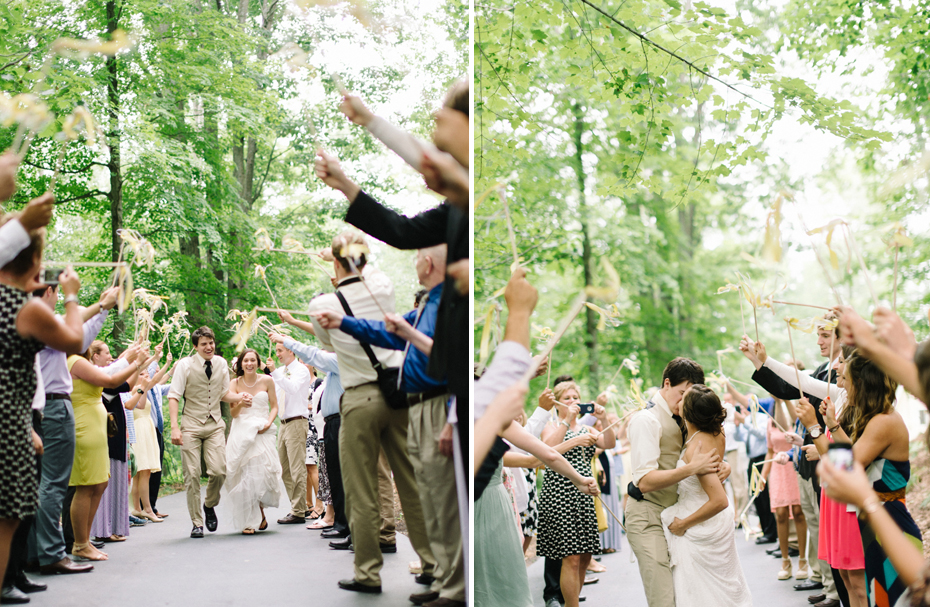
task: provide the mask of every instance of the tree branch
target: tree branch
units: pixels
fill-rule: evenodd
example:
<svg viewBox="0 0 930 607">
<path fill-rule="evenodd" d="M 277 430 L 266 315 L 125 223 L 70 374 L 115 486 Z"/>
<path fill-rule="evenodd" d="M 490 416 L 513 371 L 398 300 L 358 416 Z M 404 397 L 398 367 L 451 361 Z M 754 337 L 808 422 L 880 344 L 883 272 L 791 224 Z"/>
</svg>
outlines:
<svg viewBox="0 0 930 607">
<path fill-rule="evenodd" d="M 98 196 L 105 196 L 110 193 L 98 190 L 92 190 L 80 195 L 69 198 L 54 201 L 57 204 L 63 204 L 74 201 L 81 200 Z"/>
</svg>

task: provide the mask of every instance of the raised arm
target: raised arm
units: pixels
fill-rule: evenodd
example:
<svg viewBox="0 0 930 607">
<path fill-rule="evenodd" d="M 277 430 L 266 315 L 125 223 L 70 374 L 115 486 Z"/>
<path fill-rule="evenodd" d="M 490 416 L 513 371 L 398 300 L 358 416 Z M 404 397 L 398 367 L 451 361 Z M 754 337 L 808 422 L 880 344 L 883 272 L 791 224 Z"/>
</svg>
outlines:
<svg viewBox="0 0 930 607">
<path fill-rule="evenodd" d="M 106 373 L 100 368 L 83 358 L 79 358 L 73 365 L 71 369 L 71 375 L 76 378 L 86 381 L 91 384 L 99 387 L 108 388 L 116 388 L 125 383 L 135 374 L 139 373 L 139 364 L 135 363 L 122 370 L 117 372 L 111 376 Z"/>
<path fill-rule="evenodd" d="M 83 323 L 76 299 L 81 284 L 75 272 L 69 268 L 59 276 L 60 287 L 66 298 L 64 322 L 58 322 L 53 313 L 47 306 L 37 299 L 31 299 L 22 308 L 16 318 L 16 329 L 19 334 L 27 338 L 32 337 L 52 348 L 70 355 L 83 353 Z"/>
</svg>

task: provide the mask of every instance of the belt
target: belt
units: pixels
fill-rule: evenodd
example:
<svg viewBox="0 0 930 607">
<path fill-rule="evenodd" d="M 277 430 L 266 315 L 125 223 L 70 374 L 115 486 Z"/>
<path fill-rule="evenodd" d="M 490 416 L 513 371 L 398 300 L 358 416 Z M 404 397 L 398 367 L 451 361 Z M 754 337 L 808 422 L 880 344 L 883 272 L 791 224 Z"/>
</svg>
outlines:
<svg viewBox="0 0 930 607">
<path fill-rule="evenodd" d="M 341 413 L 337 413 L 324 417 L 323 420 L 325 423 L 329 423 L 332 419 L 340 417 Z"/>
<path fill-rule="evenodd" d="M 283 419 L 282 422 L 284 424 L 297 420 L 302 420 L 306 421 L 307 419 L 306 417 L 300 416 L 296 416 L 285 419 Z"/>
<path fill-rule="evenodd" d="M 71 396 L 66 393 L 46 393 L 45 397 L 47 401 L 48 400 L 64 400 L 71 401 Z"/>
<path fill-rule="evenodd" d="M 407 399 L 408 404 L 412 406 L 440 396 L 449 395 L 449 391 L 448 387 L 444 386 L 423 392 L 408 394 Z"/>
</svg>

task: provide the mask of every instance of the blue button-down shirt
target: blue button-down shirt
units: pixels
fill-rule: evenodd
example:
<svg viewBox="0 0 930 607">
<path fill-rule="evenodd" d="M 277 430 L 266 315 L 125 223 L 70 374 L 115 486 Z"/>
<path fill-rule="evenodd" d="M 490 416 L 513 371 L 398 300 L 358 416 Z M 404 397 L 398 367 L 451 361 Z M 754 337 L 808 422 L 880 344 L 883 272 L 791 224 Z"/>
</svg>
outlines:
<svg viewBox="0 0 930 607">
<path fill-rule="evenodd" d="M 754 427 L 751 414 L 741 425 L 736 428 L 736 436 L 737 440 L 746 442 L 748 457 L 753 458 L 765 455 L 768 449 L 767 442 L 767 434 L 766 430 L 769 417 L 760 412 L 756 416 L 756 424 Z M 770 398 L 759 399 L 760 406 L 771 413 L 773 412 L 774 404 L 774 400 Z"/>
<path fill-rule="evenodd" d="M 320 402 L 320 411 L 324 418 L 336 414 L 340 413 L 340 400 L 344 390 L 341 383 L 337 359 L 337 355 L 313 346 L 302 344 L 286 337 L 283 342 L 284 347 L 292 351 L 301 361 L 325 372 L 326 376 L 326 384 Z"/>
<path fill-rule="evenodd" d="M 404 350 L 408 342 L 386 330 L 384 322 L 345 316 L 342 321 L 340 329 L 362 342 L 387 349 Z M 427 373 L 429 357 L 411 345 L 404 360 L 401 389 L 410 394 L 424 392 L 447 385 L 447 379 L 437 380 Z M 430 337 L 434 336 L 438 309 L 443 287 L 442 283 L 430 289 L 418 321 L 417 318 L 418 308 L 404 314 L 404 319 L 422 333 Z"/>
</svg>

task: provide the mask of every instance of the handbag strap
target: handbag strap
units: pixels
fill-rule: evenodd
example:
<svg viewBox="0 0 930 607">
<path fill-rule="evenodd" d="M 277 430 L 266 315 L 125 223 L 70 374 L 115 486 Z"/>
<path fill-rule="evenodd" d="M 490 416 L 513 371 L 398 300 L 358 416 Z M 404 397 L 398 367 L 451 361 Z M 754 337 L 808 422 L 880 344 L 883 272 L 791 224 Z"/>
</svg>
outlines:
<svg viewBox="0 0 930 607">
<path fill-rule="evenodd" d="M 376 372 L 380 371 L 383 367 L 382 363 L 378 360 L 369 344 L 360 342 L 359 343 L 364 350 Z M 354 317 L 354 315 L 348 303 L 342 293 L 337 289 L 335 293 L 345 311 L 347 316 Z"/>
</svg>

